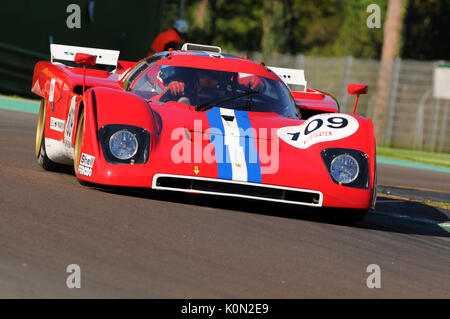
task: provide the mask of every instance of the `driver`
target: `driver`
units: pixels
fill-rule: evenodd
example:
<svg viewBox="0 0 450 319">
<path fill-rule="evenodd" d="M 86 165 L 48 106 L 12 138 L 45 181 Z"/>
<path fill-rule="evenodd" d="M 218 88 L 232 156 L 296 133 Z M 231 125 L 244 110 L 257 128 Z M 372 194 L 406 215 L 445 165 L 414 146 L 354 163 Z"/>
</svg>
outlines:
<svg viewBox="0 0 450 319">
<path fill-rule="evenodd" d="M 157 89 L 159 93 L 159 101 L 165 102 L 170 101 L 176 101 L 191 104 L 191 102 L 195 97 L 195 87 L 196 80 L 195 73 L 190 71 L 188 68 L 169 66 L 162 65 L 157 76 Z"/>
</svg>

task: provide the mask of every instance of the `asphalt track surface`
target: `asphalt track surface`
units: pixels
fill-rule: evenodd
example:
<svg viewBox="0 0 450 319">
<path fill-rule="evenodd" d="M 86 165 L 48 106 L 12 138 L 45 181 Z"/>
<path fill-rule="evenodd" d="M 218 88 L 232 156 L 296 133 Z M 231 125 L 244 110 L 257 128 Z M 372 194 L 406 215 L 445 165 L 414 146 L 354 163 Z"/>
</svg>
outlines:
<svg viewBox="0 0 450 319">
<path fill-rule="evenodd" d="M 347 225 L 332 221 L 302 207 L 174 193 L 132 192 L 121 190 L 103 190 L 81 186 L 72 174 L 47 172 L 39 167 L 34 157 L 34 139 L 37 115 L 0 109 L 0 297 L 5 298 L 450 298 L 450 233 L 436 224 L 395 217 L 396 211 L 440 221 L 448 221 L 448 211 L 419 203 L 380 197 L 375 212 L 370 213 L 363 222 Z M 437 189 L 448 199 L 450 174 L 384 165 L 378 165 L 378 184 Z M 66 285 L 68 264 L 78 264 L 81 268 L 81 289 L 69 289 Z M 381 270 L 381 288 L 367 288 L 366 281 L 370 273 L 366 272 L 369 264 L 378 264 Z"/>
</svg>

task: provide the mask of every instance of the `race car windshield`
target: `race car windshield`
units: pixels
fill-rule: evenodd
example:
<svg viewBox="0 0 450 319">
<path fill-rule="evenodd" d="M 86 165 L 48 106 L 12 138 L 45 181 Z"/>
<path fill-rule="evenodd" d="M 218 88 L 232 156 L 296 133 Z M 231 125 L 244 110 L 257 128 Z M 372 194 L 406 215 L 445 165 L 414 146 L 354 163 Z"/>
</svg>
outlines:
<svg viewBox="0 0 450 319">
<path fill-rule="evenodd" d="M 185 103 L 194 107 L 197 112 L 205 111 L 213 107 L 220 107 L 239 110 L 245 110 L 257 112 L 273 112 L 285 117 L 299 118 L 294 100 L 285 84 L 279 81 L 252 74 L 185 67 L 158 65 L 154 65 L 145 71 L 132 86 L 130 91 L 142 97 L 148 101 L 154 101 L 167 102 L 172 101 Z"/>
</svg>

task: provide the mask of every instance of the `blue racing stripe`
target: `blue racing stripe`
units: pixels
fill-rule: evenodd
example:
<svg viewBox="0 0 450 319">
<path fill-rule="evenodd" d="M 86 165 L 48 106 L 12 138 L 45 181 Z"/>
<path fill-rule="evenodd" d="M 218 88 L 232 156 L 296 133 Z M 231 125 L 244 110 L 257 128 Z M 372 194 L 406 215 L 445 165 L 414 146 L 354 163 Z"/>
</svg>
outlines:
<svg viewBox="0 0 450 319">
<path fill-rule="evenodd" d="M 215 107 L 210 110 L 206 112 L 208 119 L 211 131 L 211 140 L 214 146 L 216 156 L 216 160 L 218 169 L 218 178 L 232 180 L 232 168 L 228 148 L 225 144 L 225 138 L 224 140 L 225 131 L 222 120 L 220 112 L 220 108 Z"/>
<path fill-rule="evenodd" d="M 261 183 L 262 178 L 261 173 L 261 167 L 257 150 L 254 138 L 254 134 L 247 111 L 241 111 L 235 110 L 235 115 L 238 126 L 241 132 L 240 144 L 244 149 L 245 158 L 247 169 L 247 181 L 250 182 Z"/>
<path fill-rule="evenodd" d="M 200 51 L 194 51 L 194 55 L 201 56 L 210 56 L 210 54 L 206 52 Z"/>
</svg>

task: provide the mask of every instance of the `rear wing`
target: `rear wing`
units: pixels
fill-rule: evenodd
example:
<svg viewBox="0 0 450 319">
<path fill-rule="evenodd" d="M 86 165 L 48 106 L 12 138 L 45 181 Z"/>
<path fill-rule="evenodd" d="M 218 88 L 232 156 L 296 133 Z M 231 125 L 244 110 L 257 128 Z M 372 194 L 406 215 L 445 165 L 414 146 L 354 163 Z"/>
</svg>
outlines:
<svg viewBox="0 0 450 319">
<path fill-rule="evenodd" d="M 305 78 L 304 70 L 275 67 L 267 67 L 271 70 L 276 74 L 283 80 L 285 84 L 296 85 L 300 85 L 304 87 L 304 92 L 308 91 L 307 90 L 307 82 Z"/>
<path fill-rule="evenodd" d="M 73 46 L 56 44 L 51 44 L 50 46 L 51 60 L 52 63 L 55 60 L 69 61 L 74 62 L 75 55 L 78 53 L 84 53 L 93 55 L 97 56 L 97 64 L 107 65 L 117 67 L 120 51 L 103 49 Z"/>
</svg>

